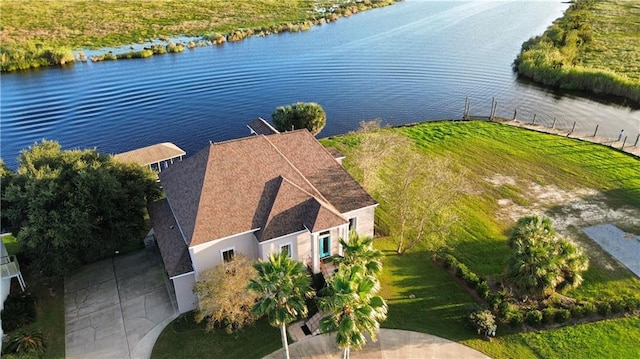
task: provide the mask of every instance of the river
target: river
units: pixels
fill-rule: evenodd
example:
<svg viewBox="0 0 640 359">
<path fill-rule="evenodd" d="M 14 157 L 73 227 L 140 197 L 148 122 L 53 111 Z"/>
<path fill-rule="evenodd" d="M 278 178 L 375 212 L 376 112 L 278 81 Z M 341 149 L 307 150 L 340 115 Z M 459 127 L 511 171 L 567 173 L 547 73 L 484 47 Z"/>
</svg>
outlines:
<svg viewBox="0 0 640 359">
<path fill-rule="evenodd" d="M 640 131 L 640 111 L 621 102 L 583 94 L 548 90 L 517 78 L 510 67 L 523 41 L 541 32 L 569 6 L 559 1 L 484 1 L 456 2 L 408 0 L 389 7 L 367 11 L 302 33 L 287 33 L 191 50 L 144 59 L 94 63 L 78 63 L 72 66 L 3 74 L 0 79 L 0 125 L 1 157 L 13 168 L 20 150 L 44 138 L 59 141 L 64 148 L 97 148 L 100 152 L 115 153 L 170 140 L 192 155 L 211 141 L 221 141 L 249 135 L 245 124 L 259 115 L 268 119 L 276 107 L 299 101 L 312 101 L 321 104 L 327 113 L 327 125 L 319 137 L 335 135 L 355 130 L 361 120 L 381 119 L 384 124 L 396 125 L 428 120 L 461 118 L 466 97 L 470 98 L 472 115 L 488 115 L 493 97 L 498 101 L 498 116 L 511 117 L 517 107 L 519 118 L 526 120 L 537 114 L 537 122 L 550 123 L 555 117 L 558 126 L 571 127 L 576 121 L 576 130 L 589 133 L 599 124 L 599 134 L 616 138 L 621 129 L 633 140 Z"/>
</svg>

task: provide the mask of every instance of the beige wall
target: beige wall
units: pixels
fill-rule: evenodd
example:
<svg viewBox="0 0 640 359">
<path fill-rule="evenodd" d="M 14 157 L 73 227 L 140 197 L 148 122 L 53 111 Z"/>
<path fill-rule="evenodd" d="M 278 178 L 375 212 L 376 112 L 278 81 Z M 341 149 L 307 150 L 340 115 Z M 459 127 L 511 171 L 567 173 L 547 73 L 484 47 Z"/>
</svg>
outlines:
<svg viewBox="0 0 640 359">
<path fill-rule="evenodd" d="M 304 231 L 285 236 L 275 239 L 260 243 L 259 242 L 258 255 L 258 259 L 267 260 L 270 254 L 280 252 L 280 246 L 287 244 L 291 244 L 292 252 L 291 257 L 305 264 L 309 258 L 310 248 L 309 240 L 310 234 L 308 231 Z"/>
<path fill-rule="evenodd" d="M 233 248 L 235 254 L 241 254 L 250 259 L 256 259 L 258 255 L 257 248 L 257 241 L 252 231 L 251 232 L 229 237 L 223 239 L 210 242 L 195 246 L 189 248 L 194 268 L 197 274 L 207 269 L 215 267 L 222 263 L 222 251 Z"/>
<path fill-rule="evenodd" d="M 361 235 L 372 237 L 374 236 L 374 226 L 375 206 L 371 206 L 365 208 L 356 210 L 349 212 L 343 213 L 342 215 L 345 219 L 349 220 L 351 218 L 355 217 L 358 219 L 356 221 L 357 233 Z"/>
<path fill-rule="evenodd" d="M 183 313 L 187 312 L 196 308 L 196 303 L 197 299 L 193 291 L 193 287 L 195 283 L 195 273 L 190 273 L 182 276 L 174 277 L 172 280 L 175 291 L 176 296 L 176 300 L 178 307 L 179 312 Z"/>
</svg>

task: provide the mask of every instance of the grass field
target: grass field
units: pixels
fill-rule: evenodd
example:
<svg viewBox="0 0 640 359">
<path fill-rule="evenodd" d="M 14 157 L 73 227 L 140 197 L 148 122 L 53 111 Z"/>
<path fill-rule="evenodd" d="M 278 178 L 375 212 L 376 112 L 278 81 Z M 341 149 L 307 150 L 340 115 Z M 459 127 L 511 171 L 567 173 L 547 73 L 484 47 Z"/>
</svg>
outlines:
<svg viewBox="0 0 640 359">
<path fill-rule="evenodd" d="M 598 198 L 610 208 L 632 208 L 640 213 L 640 160 L 603 146 L 487 122 L 473 121 L 469 122 L 438 122 L 384 130 L 403 133 L 423 149 L 426 156 L 443 156 L 465 169 L 475 188 L 459 204 L 460 218 L 449 241 L 452 252 L 476 273 L 486 276 L 500 276 L 508 251 L 506 240 L 513 221 L 495 216 L 500 210 L 499 199 L 510 199 L 525 208 L 534 204 L 527 192 L 526 183 L 556 187 L 569 193 L 584 188 L 590 188 L 600 193 Z M 383 294 L 389 303 L 389 318 L 382 326 L 425 332 L 458 341 L 482 351 L 495 358 L 533 358 L 596 357 L 605 350 L 609 357 L 626 357 L 638 350 L 634 338 L 640 337 L 640 318 L 625 318 L 526 333 L 516 333 L 505 327 L 498 328 L 498 337 L 489 342 L 478 338 L 477 334 L 465 325 L 466 306 L 474 301 L 472 297 L 431 261 L 429 253 L 418 250 L 399 257 L 390 238 L 381 238 L 375 243 L 386 255 L 382 282 Z M 567 295 L 579 298 L 600 298 L 640 293 L 640 280 L 596 246 L 589 248 L 591 264 L 582 286 Z M 356 142 L 354 135 L 323 139 L 323 144 L 339 148 L 346 156 L 345 167 L 350 168 L 349 154 Z M 594 244 L 573 226 L 564 231 L 584 247 Z M 513 179 L 516 184 L 495 185 L 486 180 L 497 175 Z M 579 356 L 572 355 L 579 342 Z M 629 227 L 638 231 L 637 222 Z M 546 213 L 553 217 L 554 207 Z"/>
</svg>

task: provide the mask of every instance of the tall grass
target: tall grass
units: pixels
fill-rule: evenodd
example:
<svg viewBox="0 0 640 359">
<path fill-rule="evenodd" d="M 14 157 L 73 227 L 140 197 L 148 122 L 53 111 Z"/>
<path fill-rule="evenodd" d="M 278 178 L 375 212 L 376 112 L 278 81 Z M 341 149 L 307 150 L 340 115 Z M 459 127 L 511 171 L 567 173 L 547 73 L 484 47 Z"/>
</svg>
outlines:
<svg viewBox="0 0 640 359">
<path fill-rule="evenodd" d="M 578 90 L 586 90 L 598 93 L 624 97 L 640 104 L 640 42 L 636 40 L 640 35 L 640 28 L 636 25 L 640 20 L 640 5 L 618 0 L 577 0 L 566 11 L 564 17 L 557 20 L 544 33 L 525 42 L 522 46 L 522 50 L 514 62 L 515 69 L 522 75 L 549 86 Z"/>
</svg>

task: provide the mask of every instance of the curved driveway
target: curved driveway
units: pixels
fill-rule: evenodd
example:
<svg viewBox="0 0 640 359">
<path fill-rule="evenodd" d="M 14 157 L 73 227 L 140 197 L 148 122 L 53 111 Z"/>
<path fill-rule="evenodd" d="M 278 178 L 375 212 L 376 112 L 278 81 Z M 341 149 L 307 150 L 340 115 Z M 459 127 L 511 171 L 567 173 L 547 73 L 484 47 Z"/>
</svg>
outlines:
<svg viewBox="0 0 640 359">
<path fill-rule="evenodd" d="M 376 342 L 368 341 L 366 347 L 359 351 L 351 351 L 350 357 L 354 359 L 361 358 L 371 359 L 384 358 L 399 358 L 403 359 L 420 358 L 484 359 L 491 358 L 478 351 L 458 343 L 442 338 L 427 334 L 403 330 L 381 329 Z M 336 347 L 334 334 L 326 334 L 307 338 L 292 344 L 289 347 L 291 358 L 327 359 L 341 358 L 342 351 Z M 281 349 L 265 357 L 265 359 L 281 359 L 284 351 Z"/>
</svg>

